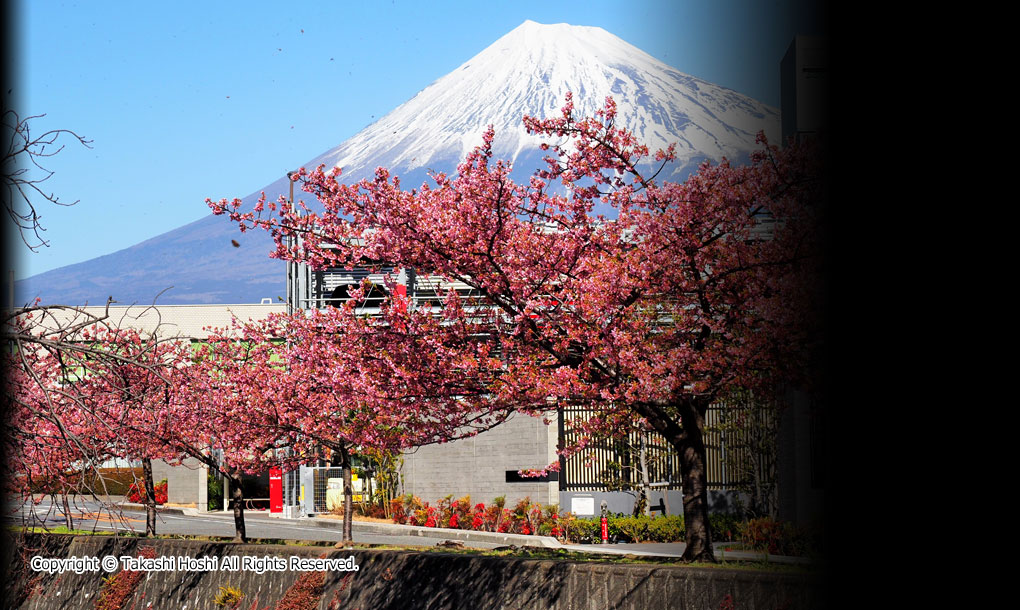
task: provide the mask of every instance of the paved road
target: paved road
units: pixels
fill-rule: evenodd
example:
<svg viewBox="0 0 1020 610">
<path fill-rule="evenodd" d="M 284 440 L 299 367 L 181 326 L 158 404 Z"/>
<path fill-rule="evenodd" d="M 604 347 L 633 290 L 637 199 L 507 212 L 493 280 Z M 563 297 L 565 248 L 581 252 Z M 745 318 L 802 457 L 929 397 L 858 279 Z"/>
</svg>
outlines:
<svg viewBox="0 0 1020 610">
<path fill-rule="evenodd" d="M 284 519 L 248 512 L 245 519 L 246 533 L 249 538 L 265 538 L 338 542 L 341 538 L 340 522 L 312 519 Z M 84 530 L 145 531 L 146 516 L 144 511 L 128 508 L 112 512 L 93 501 L 77 501 L 71 506 L 74 528 Z M 163 512 L 157 514 L 156 532 L 160 534 L 172 534 L 233 537 L 235 531 L 232 513 L 206 513 L 195 516 Z M 7 524 L 44 526 L 51 528 L 66 525 L 62 506 L 52 504 L 49 499 L 34 506 L 27 504 L 6 510 L 3 521 Z M 356 543 L 409 546 L 433 546 L 446 539 L 440 536 L 429 537 L 358 531 L 357 521 L 354 525 L 353 539 Z M 465 546 L 482 549 L 495 548 L 504 544 L 481 541 L 463 541 Z"/>
<path fill-rule="evenodd" d="M 251 539 L 263 538 L 337 542 L 341 539 L 340 521 L 318 518 L 288 519 L 273 517 L 261 512 L 246 512 L 246 534 Z M 429 547 L 450 539 L 441 529 L 432 533 L 431 528 L 411 528 L 389 524 L 382 525 L 354 521 L 353 541 L 362 544 Z M 76 530 L 111 530 L 145 532 L 145 511 L 126 507 L 112 512 L 102 508 L 98 502 L 79 500 L 71 505 Z M 222 512 L 189 514 L 158 512 L 156 529 L 158 534 L 171 534 L 234 537 L 233 515 Z M 645 556 L 680 557 L 685 549 L 684 543 L 661 543 L 590 545 L 561 545 L 552 541 L 557 548 L 590 553 L 627 554 Z M 4 523 L 17 525 L 44 525 L 51 528 L 65 525 L 62 508 L 46 499 L 36 505 L 27 504 L 10 506 L 4 511 Z M 534 544 L 535 537 L 517 536 L 510 541 L 460 540 L 468 548 L 489 549 L 512 544 Z M 732 543 L 715 543 L 717 559 L 766 559 L 764 555 L 746 552 L 727 552 L 722 549 Z M 781 563 L 809 563 L 803 558 L 771 556 L 766 560 Z"/>
</svg>

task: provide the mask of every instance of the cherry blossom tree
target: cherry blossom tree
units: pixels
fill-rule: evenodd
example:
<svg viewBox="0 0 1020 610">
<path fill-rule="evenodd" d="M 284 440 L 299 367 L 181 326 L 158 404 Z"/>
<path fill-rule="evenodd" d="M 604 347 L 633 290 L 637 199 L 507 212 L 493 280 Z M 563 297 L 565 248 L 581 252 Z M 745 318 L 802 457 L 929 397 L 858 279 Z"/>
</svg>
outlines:
<svg viewBox="0 0 1020 610">
<path fill-rule="evenodd" d="M 567 455 L 596 438 L 647 425 L 663 435 L 680 455 L 688 560 L 714 561 L 708 518 L 704 424 L 708 405 L 739 387 L 774 392 L 806 370 L 816 335 L 811 314 L 818 298 L 815 277 L 820 263 L 817 222 L 824 203 L 820 156 L 811 146 L 774 147 L 765 142 L 747 165 L 705 164 L 684 183 L 658 181 L 648 166 L 649 151 L 617 123 L 612 99 L 592 118 L 577 118 L 569 94 L 561 116 L 544 120 L 524 117 L 526 129 L 546 138 L 547 166 L 522 185 L 510 179 L 511 164 L 493 159 L 491 127 L 453 177 L 436 173 L 430 182 L 408 191 L 382 167 L 373 179 L 350 185 L 340 183 L 340 168 L 301 170 L 293 176 L 323 205 L 317 214 L 301 203 L 260 200 L 252 211 L 240 210 L 240 200 L 209 202 L 215 214 L 226 214 L 244 230 L 270 230 L 277 246 L 271 256 L 304 262 L 316 268 L 354 266 L 365 260 L 378 260 L 467 284 L 474 290 L 471 303 L 451 292 L 446 296 L 443 313 L 448 323 L 435 329 L 442 343 L 470 355 L 482 343 L 503 361 L 497 373 L 486 379 L 490 403 L 534 414 L 545 414 L 559 402 L 583 405 L 598 413 L 584 423 L 580 442 L 561 451 Z M 458 324 L 477 327 L 468 338 L 448 334 Z M 664 165 L 674 159 L 672 147 L 653 156 Z M 435 367 L 427 372 L 441 378 L 446 371 Z"/>
<path fill-rule="evenodd" d="M 74 527 L 69 498 L 84 492 L 92 480 L 88 475 L 110 457 L 108 449 L 91 435 L 90 423 L 64 389 L 67 378 L 59 363 L 46 352 L 17 354 L 18 362 L 28 366 L 12 366 L 12 354 L 5 353 L 8 388 L 5 393 L 4 466 L 5 492 L 28 501 L 42 500 L 33 496 L 34 491 L 41 490 L 53 497 L 53 506 L 62 505 L 65 525 L 69 530 Z"/>
<path fill-rule="evenodd" d="M 158 459 L 177 464 L 186 455 L 179 448 L 178 418 L 175 410 L 180 368 L 190 362 L 191 350 L 189 341 L 175 339 L 163 340 L 144 335 L 136 329 L 98 327 L 93 335 L 87 337 L 92 347 L 102 348 L 104 357 L 90 359 L 82 380 L 73 386 L 76 404 L 91 422 L 91 439 L 105 446 L 110 455 L 133 462 L 141 462 L 143 471 L 142 482 L 147 513 L 146 535 L 156 535 L 156 498 L 151 460 Z"/>
<path fill-rule="evenodd" d="M 90 495 L 98 499 L 109 495 L 100 467 L 113 458 L 142 462 L 148 512 L 146 534 L 155 534 L 155 498 L 151 468 L 151 459 L 175 460 L 179 454 L 169 442 L 173 425 L 174 372 L 191 356 L 187 342 L 158 338 L 158 329 L 149 336 L 110 320 L 107 313 L 96 314 L 82 308 L 38 307 L 18 309 L 7 318 L 5 364 L 9 372 L 8 417 L 4 431 L 5 451 L 10 456 L 6 480 L 27 498 L 34 480 L 43 479 L 47 487 L 63 489 L 65 515 L 71 518 L 66 494 Z"/>
<path fill-rule="evenodd" d="M 433 316 L 426 310 L 408 311 L 406 298 L 398 297 L 386 304 L 380 317 L 357 316 L 353 300 L 342 308 L 273 316 L 264 321 L 239 324 L 229 332 L 213 335 L 199 353 L 200 364 L 191 371 L 202 379 L 190 384 L 204 406 L 198 411 L 205 427 L 217 433 L 206 442 L 224 449 L 224 460 L 258 471 L 272 463 L 286 470 L 322 457 L 340 463 L 344 482 L 344 515 L 342 545 L 352 542 L 353 491 L 351 481 L 352 454 L 366 449 L 397 450 L 470 436 L 504 420 L 507 411 L 494 405 L 487 380 L 501 361 L 488 355 L 484 345 L 469 355 L 461 348 L 471 327 L 463 325 L 440 331 L 447 316 Z M 446 376 L 435 376 L 434 370 L 446 370 Z M 287 449 L 282 455 L 269 449 Z"/>
</svg>

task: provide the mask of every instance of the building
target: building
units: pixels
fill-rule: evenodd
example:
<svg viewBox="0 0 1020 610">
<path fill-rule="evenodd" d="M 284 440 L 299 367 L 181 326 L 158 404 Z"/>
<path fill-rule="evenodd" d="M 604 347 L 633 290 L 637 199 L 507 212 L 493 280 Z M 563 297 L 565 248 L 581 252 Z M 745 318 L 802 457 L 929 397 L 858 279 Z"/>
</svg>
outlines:
<svg viewBox="0 0 1020 610">
<path fill-rule="evenodd" d="M 611 441 L 586 449 L 567 460 L 558 457 L 556 448 L 568 440 L 570 420 L 592 415 L 586 411 L 560 408 L 548 423 L 540 418 L 517 413 L 498 426 L 471 438 L 417 448 L 403 454 L 400 469 L 401 490 L 431 503 L 452 494 L 455 499 L 469 494 L 473 502 L 489 503 L 503 495 L 509 505 L 525 497 L 543 504 L 554 504 L 581 516 L 596 514 L 604 500 L 611 512 L 632 513 L 638 494 L 638 452 L 642 442 L 654 457 L 646 462 L 650 482 L 654 485 L 650 500 L 653 513 L 676 514 L 683 512 L 678 458 L 662 437 L 653 432 L 632 434 L 627 442 Z M 415 306 L 438 304 L 437 295 L 452 289 L 469 298 L 472 288 L 462 283 L 385 266 L 368 268 L 314 270 L 301 263 L 288 263 L 288 311 L 329 307 L 347 301 L 347 288 L 366 280 L 376 287 L 384 285 L 387 275 L 396 279 L 396 290 L 408 296 Z M 743 438 L 723 430 L 724 408 L 710 412 L 710 424 L 720 429 L 709 433 L 709 459 L 710 499 L 716 511 L 735 508 L 737 478 L 727 457 L 727 446 L 732 456 L 743 450 L 735 448 Z M 519 476 L 520 469 L 542 469 L 559 460 L 561 469 L 538 479 Z M 368 298 L 357 310 L 369 315 L 379 312 L 374 287 Z M 303 496 L 305 514 L 321 509 L 322 501 Z M 302 474 L 303 486 L 310 488 L 313 480 Z"/>
</svg>

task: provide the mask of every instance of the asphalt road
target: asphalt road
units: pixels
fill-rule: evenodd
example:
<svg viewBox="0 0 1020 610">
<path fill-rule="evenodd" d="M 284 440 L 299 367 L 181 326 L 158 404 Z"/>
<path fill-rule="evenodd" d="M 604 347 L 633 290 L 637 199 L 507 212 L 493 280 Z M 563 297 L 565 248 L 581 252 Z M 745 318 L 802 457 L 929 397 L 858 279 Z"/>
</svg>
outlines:
<svg viewBox="0 0 1020 610">
<path fill-rule="evenodd" d="M 263 512 L 246 512 L 246 533 L 249 539 L 267 538 L 272 539 L 338 542 L 341 538 L 340 522 L 326 519 L 287 519 L 269 516 Z M 80 499 L 73 503 L 71 511 L 75 530 L 111 530 L 145 532 L 145 511 L 132 508 L 105 509 L 96 501 Z M 232 538 L 234 534 L 233 516 L 227 513 L 206 513 L 190 515 L 165 512 L 157 514 L 156 534 L 177 534 Z M 439 531 L 435 537 L 403 534 L 407 529 L 398 527 L 382 528 L 364 524 L 359 532 L 359 522 L 354 521 L 353 542 L 361 544 L 412 547 L 430 547 L 447 540 Z M 52 528 L 66 525 L 62 507 L 46 499 L 38 504 L 8 504 L 3 512 L 3 523 L 18 526 L 44 526 Z M 685 549 L 684 543 L 653 543 L 631 544 L 622 543 L 603 545 L 563 545 L 559 548 L 589 553 L 627 554 L 666 557 L 680 557 Z M 767 556 L 741 551 L 723 551 L 731 543 L 715 543 L 716 558 L 767 560 L 780 563 L 809 563 L 807 558 Z M 487 549 L 504 546 L 508 543 L 473 540 L 460 540 L 465 547 Z"/>
<path fill-rule="evenodd" d="M 245 525 L 248 538 L 264 538 L 337 542 L 341 540 L 340 522 L 332 523 L 324 520 L 275 518 L 256 513 L 246 513 Z M 145 511 L 127 508 L 111 511 L 94 501 L 78 501 L 70 506 L 75 529 L 145 532 Z M 195 516 L 170 513 L 157 513 L 156 534 L 170 534 L 233 537 L 235 532 L 232 514 L 210 513 Z M 63 508 L 47 499 L 34 506 L 28 503 L 18 506 L 10 506 L 4 513 L 4 524 L 53 527 L 65 526 Z M 353 537 L 355 543 L 409 546 L 433 546 L 445 539 L 369 532 L 359 532 L 355 521 Z M 477 541 L 464 541 L 465 546 L 484 549 L 494 548 L 502 544 Z"/>
</svg>

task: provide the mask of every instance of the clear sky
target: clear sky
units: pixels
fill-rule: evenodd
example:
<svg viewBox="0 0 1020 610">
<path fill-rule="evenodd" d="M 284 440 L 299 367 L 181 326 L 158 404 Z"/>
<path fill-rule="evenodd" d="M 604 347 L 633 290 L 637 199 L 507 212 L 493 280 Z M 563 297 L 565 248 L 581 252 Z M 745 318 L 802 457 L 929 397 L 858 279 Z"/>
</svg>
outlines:
<svg viewBox="0 0 1020 610">
<path fill-rule="evenodd" d="M 40 208 L 50 246 L 34 254 L 21 247 L 16 258 L 20 278 L 126 248 L 208 214 L 204 198 L 244 197 L 340 143 L 473 56 L 524 21 L 599 26 L 679 70 L 779 106 L 779 63 L 794 34 L 820 34 L 818 3 L 810 0 L 696 0 L 564 1 L 493 0 L 481 2 L 327 0 L 300 6 L 258 1 L 105 2 L 21 0 L 8 29 L 16 35 L 14 104 L 22 116 L 46 114 L 32 122 L 33 133 L 63 127 L 94 141 L 90 150 L 73 143 L 46 164 L 56 174 L 45 185 L 64 201 L 81 200 L 71 208 Z"/>
</svg>

